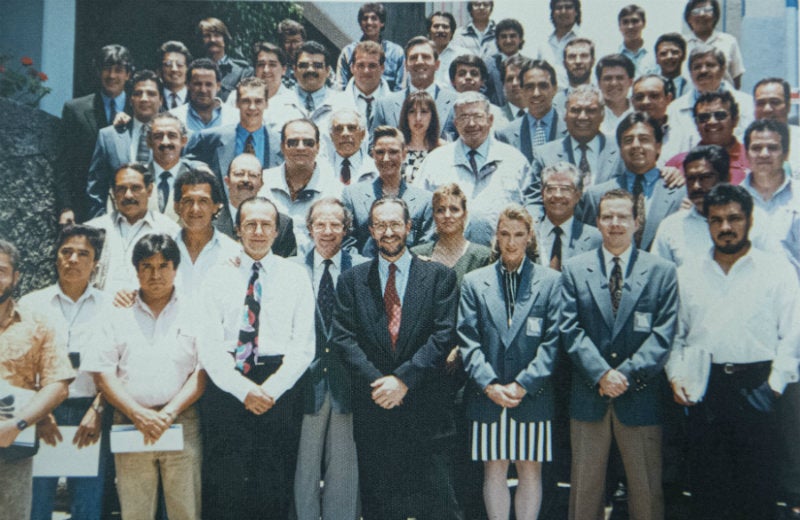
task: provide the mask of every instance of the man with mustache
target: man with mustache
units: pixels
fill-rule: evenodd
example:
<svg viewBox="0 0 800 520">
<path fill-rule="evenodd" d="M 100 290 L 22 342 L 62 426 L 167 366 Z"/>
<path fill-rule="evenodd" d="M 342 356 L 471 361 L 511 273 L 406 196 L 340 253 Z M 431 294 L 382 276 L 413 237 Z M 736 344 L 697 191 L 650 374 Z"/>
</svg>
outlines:
<svg viewBox="0 0 800 520">
<path fill-rule="evenodd" d="M 239 114 L 235 107 L 225 103 L 221 103 L 217 97 L 221 84 L 221 75 L 217 66 L 213 61 L 207 58 L 198 58 L 190 63 L 187 74 L 188 88 L 188 102 L 170 110 L 186 127 L 188 137 L 195 133 L 205 129 L 236 123 L 239 118 Z"/>
<path fill-rule="evenodd" d="M 464 54 L 469 54 L 468 50 L 453 43 L 453 39 L 457 26 L 455 18 L 451 12 L 436 11 L 427 18 L 427 36 L 434 45 L 439 56 L 440 66 L 435 75 L 435 81 L 441 84 L 447 84 L 449 80 L 449 66 L 453 59 Z"/>
<path fill-rule="evenodd" d="M 157 211 L 150 211 L 148 203 L 154 189 L 154 174 L 142 163 L 126 163 L 115 172 L 112 179 L 111 193 L 114 201 L 114 210 L 89 221 L 87 225 L 105 230 L 106 237 L 94 282 L 96 288 L 115 294 L 122 289 L 127 291 L 138 286 L 138 278 L 131 259 L 133 248 L 138 239 L 149 233 L 165 233 L 172 237 L 181 229 L 173 220 Z"/>
<path fill-rule="evenodd" d="M 227 55 L 226 48 L 231 45 L 232 38 L 225 24 L 217 18 L 209 17 L 200 21 L 197 26 L 196 33 L 207 55 L 219 68 L 221 75 L 219 95 L 223 102 L 236 87 L 241 79 L 252 76 L 253 70 L 244 60 L 234 59 Z"/>
<path fill-rule="evenodd" d="M 582 85 L 587 85 L 591 84 L 591 75 L 595 60 L 595 46 L 593 42 L 587 38 L 579 37 L 571 40 L 567 43 L 562 54 L 563 64 L 563 68 L 566 72 L 565 81 L 560 80 L 559 83 L 566 86 L 562 88 L 557 94 L 553 102 L 555 106 L 563 106 L 567 97 L 576 88 Z"/>
<path fill-rule="evenodd" d="M 688 408 L 689 467 L 692 478 L 692 517 L 708 519 L 741 519 L 770 518 L 774 514 L 777 484 L 776 476 L 778 439 L 775 406 L 781 403 L 787 384 L 798 381 L 797 325 L 800 320 L 797 276 L 783 255 L 769 254 L 752 247 L 749 237 L 753 216 L 754 201 L 744 187 L 720 183 L 705 196 L 704 207 L 713 248 L 679 268 L 680 308 L 678 332 L 667 369 L 675 401 Z M 695 381 L 681 370 L 677 362 L 684 353 L 700 348 L 710 354 L 712 363 L 703 400 L 685 391 Z M 737 305 L 719 305 L 723 301 L 735 301 Z"/>
<path fill-rule="evenodd" d="M 242 202 L 257 195 L 263 186 L 263 176 L 260 161 L 253 154 L 243 154 L 236 157 L 231 163 L 224 181 L 229 192 L 227 200 L 223 205 L 213 223 L 218 230 L 237 241 L 238 237 L 235 231 L 235 220 L 240 206 Z M 285 258 L 296 255 L 297 246 L 293 230 L 293 219 L 287 215 L 279 212 L 277 218 L 277 236 L 272 245 L 272 251 L 277 255 Z"/>
<path fill-rule="evenodd" d="M 332 340 L 353 380 L 353 421 L 358 460 L 363 519 L 384 520 L 412 517 L 439 520 L 463 518 L 456 502 L 445 448 L 455 429 L 450 409 L 449 382 L 443 371 L 445 357 L 456 341 L 455 326 L 457 297 L 456 278 L 453 271 L 436 262 L 426 262 L 411 254 L 405 245 L 412 226 L 407 205 L 398 197 L 385 197 L 373 202 L 370 212 L 370 233 L 380 253 L 371 262 L 358 265 L 339 275 Z"/>
</svg>

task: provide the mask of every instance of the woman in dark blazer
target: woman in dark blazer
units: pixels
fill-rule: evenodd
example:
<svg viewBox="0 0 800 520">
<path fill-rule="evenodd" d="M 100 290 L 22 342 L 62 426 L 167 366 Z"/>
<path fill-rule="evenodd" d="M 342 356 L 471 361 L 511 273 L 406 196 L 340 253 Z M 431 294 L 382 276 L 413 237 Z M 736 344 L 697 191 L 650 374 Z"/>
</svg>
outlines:
<svg viewBox="0 0 800 520">
<path fill-rule="evenodd" d="M 541 463 L 551 461 L 551 420 L 553 416 L 553 389 L 550 379 L 558 347 L 558 317 L 560 278 L 558 272 L 532 262 L 528 254 L 534 241 L 533 220 L 522 206 L 511 205 L 500 213 L 495 239 L 501 258 L 493 264 L 464 276 L 460 299 L 458 329 L 462 357 L 470 383 L 466 394 L 468 420 L 472 420 L 471 459 L 484 462 L 484 499 L 489 518 L 509 518 L 511 505 L 506 479 L 510 460 L 515 462 L 519 483 L 515 497 L 515 513 L 517 519 L 536 519 L 541 505 Z"/>
</svg>

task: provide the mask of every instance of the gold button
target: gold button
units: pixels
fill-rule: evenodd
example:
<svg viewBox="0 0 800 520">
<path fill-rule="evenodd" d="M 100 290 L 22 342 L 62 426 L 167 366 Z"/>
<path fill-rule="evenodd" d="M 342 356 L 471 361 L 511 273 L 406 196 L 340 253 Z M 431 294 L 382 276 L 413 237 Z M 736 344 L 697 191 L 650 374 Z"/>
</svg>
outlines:
<svg viewBox="0 0 800 520">
<path fill-rule="evenodd" d="M 617 357 L 617 353 L 613 352 L 615 353 L 611 353 L 611 357 L 614 359 L 618 358 Z"/>
</svg>

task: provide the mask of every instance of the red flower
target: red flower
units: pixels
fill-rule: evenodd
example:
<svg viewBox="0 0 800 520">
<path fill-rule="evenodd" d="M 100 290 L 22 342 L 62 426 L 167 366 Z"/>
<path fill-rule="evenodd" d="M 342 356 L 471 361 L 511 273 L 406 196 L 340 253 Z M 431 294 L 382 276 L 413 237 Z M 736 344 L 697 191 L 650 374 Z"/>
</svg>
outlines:
<svg viewBox="0 0 800 520">
<path fill-rule="evenodd" d="M 22 65 L 26 66 L 30 66 L 33 64 L 33 60 L 29 57 L 27 56 L 23 56 L 20 61 L 21 61 Z"/>
<path fill-rule="evenodd" d="M 39 72 L 38 74 L 38 78 L 42 81 L 46 81 L 48 80 L 48 76 L 43 72 Z"/>
</svg>

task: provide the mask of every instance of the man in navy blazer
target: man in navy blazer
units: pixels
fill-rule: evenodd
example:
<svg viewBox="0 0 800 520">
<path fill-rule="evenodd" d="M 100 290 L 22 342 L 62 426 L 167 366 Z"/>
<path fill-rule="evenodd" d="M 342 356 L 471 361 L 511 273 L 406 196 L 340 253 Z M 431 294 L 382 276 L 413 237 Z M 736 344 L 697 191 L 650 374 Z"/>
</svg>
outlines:
<svg viewBox="0 0 800 520">
<path fill-rule="evenodd" d="M 232 37 L 225 24 L 217 18 L 210 17 L 199 21 L 196 31 L 202 44 L 206 51 L 207 57 L 211 59 L 218 65 L 221 76 L 219 95 L 221 100 L 225 101 L 241 80 L 253 75 L 253 69 L 245 60 L 234 59 L 227 55 L 226 49 L 232 46 Z"/>
<path fill-rule="evenodd" d="M 570 259 L 562 267 L 562 342 L 573 363 L 570 405 L 572 456 L 572 474 L 569 515 L 570 520 L 603 518 L 604 487 L 609 450 L 612 439 L 616 441 L 626 472 L 629 489 L 629 509 L 632 519 L 664 519 L 661 474 L 661 439 L 662 403 L 665 380 L 663 370 L 675 332 L 678 302 L 676 274 L 674 265 L 633 246 L 633 235 L 638 226 L 634 217 L 634 198 L 629 192 L 617 189 L 605 193 L 600 202 L 597 224 L 603 237 L 602 247 Z"/>
<path fill-rule="evenodd" d="M 555 69 L 547 62 L 543 60 L 525 61 L 518 74 L 522 95 L 526 102 L 528 111 L 524 116 L 515 119 L 496 133 L 497 139 L 513 146 L 522 152 L 530 162 L 534 157 L 534 148 L 567 136 L 567 126 L 561 113 L 553 107 L 553 99 L 557 91 L 557 75 Z M 541 133 L 537 138 L 537 131 Z"/>
<path fill-rule="evenodd" d="M 367 520 L 395 520 L 412 516 L 420 519 L 441 520 L 461 518 L 448 469 L 447 448 L 455 429 L 451 409 L 450 383 L 443 372 L 445 358 L 456 342 L 455 327 L 457 292 L 455 272 L 441 264 L 424 261 L 408 252 L 405 236 L 410 232 L 411 223 L 405 202 L 397 198 L 384 198 L 374 201 L 371 212 L 371 232 L 381 254 L 370 262 L 357 266 L 339 276 L 332 340 L 353 380 L 354 432 L 358 455 L 363 518 Z"/>
<path fill-rule="evenodd" d="M 240 123 L 210 128 L 193 134 L 185 150 L 185 155 L 208 164 L 217 176 L 220 184 L 224 185 L 224 178 L 233 159 L 245 152 L 255 154 L 264 168 L 274 167 L 284 162 L 280 147 L 280 137 L 263 123 L 263 115 L 268 103 L 268 86 L 261 78 L 249 77 L 241 81 L 237 87 L 237 98 L 236 105 L 240 113 Z M 229 192 L 226 188 L 226 200 Z"/>
<path fill-rule="evenodd" d="M 440 64 L 434 44 L 424 36 L 417 36 L 408 41 L 405 47 L 405 65 L 409 79 L 409 86 L 404 89 L 390 94 L 383 98 L 378 100 L 370 125 L 370 134 L 379 126 L 385 125 L 398 127 L 401 110 L 405 98 L 412 92 L 420 90 L 427 91 L 435 101 L 440 124 L 442 137 L 453 137 L 455 133 L 454 124 L 452 118 L 452 110 L 456 95 L 454 91 L 448 88 L 444 88 L 435 83 L 435 74 Z"/>
<path fill-rule="evenodd" d="M 582 221 L 591 224 L 595 222 L 599 213 L 599 202 L 604 193 L 613 189 L 622 189 L 633 193 L 637 201 L 637 222 L 640 228 L 635 237 L 638 249 L 649 250 L 652 244 L 659 225 L 663 219 L 679 210 L 683 201 L 687 196 L 685 187 L 666 187 L 661 179 L 661 172 L 656 166 L 663 136 L 661 126 L 644 112 L 634 112 L 625 117 L 618 125 L 617 138 L 625 171 L 615 178 L 604 183 L 592 186 L 586 191 L 582 200 Z"/>
</svg>

